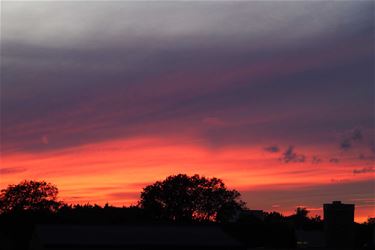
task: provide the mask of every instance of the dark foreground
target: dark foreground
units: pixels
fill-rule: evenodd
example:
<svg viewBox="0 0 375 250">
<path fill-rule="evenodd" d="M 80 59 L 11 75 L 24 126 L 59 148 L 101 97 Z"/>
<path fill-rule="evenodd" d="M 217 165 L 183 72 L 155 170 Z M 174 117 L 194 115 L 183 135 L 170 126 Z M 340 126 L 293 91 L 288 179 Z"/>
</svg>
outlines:
<svg viewBox="0 0 375 250">
<path fill-rule="evenodd" d="M 295 215 L 286 217 L 276 213 L 248 213 L 240 214 L 234 221 L 223 223 L 218 223 L 206 221 L 197 221 L 175 222 L 155 219 L 138 207 L 122 208 L 90 206 L 79 206 L 74 208 L 70 207 L 60 210 L 56 213 L 46 212 L 24 212 L 0 215 L 1 250 L 52 249 L 142 249 L 165 249 L 182 250 L 195 249 L 199 250 L 210 249 L 218 250 L 223 249 L 293 249 L 297 248 L 310 249 L 374 249 L 374 224 L 353 224 L 349 233 L 341 228 L 333 235 L 328 236 L 323 220 Z M 327 241 L 327 237 L 331 237 L 333 241 Z"/>
</svg>

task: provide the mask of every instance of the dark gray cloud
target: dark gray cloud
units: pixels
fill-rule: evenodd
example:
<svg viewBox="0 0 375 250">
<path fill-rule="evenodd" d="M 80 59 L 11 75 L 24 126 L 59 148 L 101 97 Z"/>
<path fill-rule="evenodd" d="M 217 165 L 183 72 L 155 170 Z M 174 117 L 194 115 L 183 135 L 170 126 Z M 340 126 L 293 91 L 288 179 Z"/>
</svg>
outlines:
<svg viewBox="0 0 375 250">
<path fill-rule="evenodd" d="M 343 150 L 345 150 L 345 151 L 350 149 L 352 146 L 351 140 L 349 139 L 343 139 L 340 144 L 340 148 Z"/>
<path fill-rule="evenodd" d="M 280 150 L 280 148 L 278 146 L 274 145 L 266 147 L 263 149 L 268 152 L 275 153 L 279 152 Z"/>
<path fill-rule="evenodd" d="M 340 148 L 345 151 L 346 151 L 352 148 L 353 144 L 359 142 L 363 141 L 364 136 L 363 135 L 363 130 L 360 128 L 355 128 L 344 132 L 342 135 L 342 139 L 340 143 Z"/>
<path fill-rule="evenodd" d="M 363 133 L 361 129 L 357 128 L 353 129 L 353 130 L 351 134 L 351 139 L 354 141 L 361 141 L 363 138 Z"/>
<path fill-rule="evenodd" d="M 289 146 L 287 150 L 283 153 L 281 158 L 279 159 L 285 163 L 303 162 L 305 162 L 306 158 L 306 156 L 302 154 L 298 154 L 294 152 L 294 148 L 293 146 Z"/>
<path fill-rule="evenodd" d="M 375 168 L 373 167 L 364 167 L 360 169 L 355 169 L 353 170 L 353 174 L 358 174 L 371 173 L 375 172 Z"/>
<path fill-rule="evenodd" d="M 332 158 L 328 161 L 331 163 L 339 163 L 340 160 L 337 158 Z"/>
<path fill-rule="evenodd" d="M 375 154 L 375 139 L 373 138 L 370 144 L 370 149 L 373 154 Z"/>
<path fill-rule="evenodd" d="M 323 160 L 317 156 L 313 156 L 311 162 L 314 164 L 318 164 L 322 162 Z"/>
<path fill-rule="evenodd" d="M 361 153 L 361 154 L 358 155 L 358 159 L 364 161 L 374 161 L 375 159 L 375 155 L 369 155 Z"/>
</svg>

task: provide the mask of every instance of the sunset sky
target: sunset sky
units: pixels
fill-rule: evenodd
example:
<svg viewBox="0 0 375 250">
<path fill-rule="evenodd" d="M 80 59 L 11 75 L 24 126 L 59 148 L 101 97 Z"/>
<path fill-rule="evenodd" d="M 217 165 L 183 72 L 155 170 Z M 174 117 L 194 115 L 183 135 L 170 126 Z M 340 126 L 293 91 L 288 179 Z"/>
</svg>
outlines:
<svg viewBox="0 0 375 250">
<path fill-rule="evenodd" d="M 225 1 L 105 2 L 99 1 L 19 2 L 1 2 L 1 154 L 0 189 L 26 179 L 43 180 L 56 184 L 60 191 L 59 197 L 67 203 L 108 203 L 118 206 L 136 204 L 142 187 L 173 174 L 183 173 L 222 178 L 227 186 L 240 191 L 249 208 L 290 214 L 298 206 L 305 206 L 314 214 L 322 214 L 322 204 L 337 200 L 356 204 L 356 222 L 375 216 L 375 187 L 374 42 L 374 1 L 269 1 L 263 2 Z"/>
</svg>

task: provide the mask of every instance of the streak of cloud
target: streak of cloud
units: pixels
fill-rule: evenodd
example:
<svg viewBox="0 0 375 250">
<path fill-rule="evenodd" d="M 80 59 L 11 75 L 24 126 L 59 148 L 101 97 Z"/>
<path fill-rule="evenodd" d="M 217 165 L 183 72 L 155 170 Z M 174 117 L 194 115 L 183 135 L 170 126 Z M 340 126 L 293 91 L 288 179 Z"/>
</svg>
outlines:
<svg viewBox="0 0 375 250">
<path fill-rule="evenodd" d="M 313 156 L 311 161 L 313 164 L 317 164 L 322 163 L 323 160 L 317 156 Z"/>
<path fill-rule="evenodd" d="M 289 146 L 285 152 L 283 153 L 281 158 L 280 159 L 282 162 L 287 163 L 301 163 L 305 162 L 306 158 L 306 156 L 302 154 L 298 154 L 294 151 L 294 147 L 293 146 Z"/>
<path fill-rule="evenodd" d="M 340 148 L 343 150 L 347 151 L 348 150 L 352 147 L 352 144 L 350 139 L 343 139 L 340 144 Z"/>
<path fill-rule="evenodd" d="M 340 162 L 340 159 L 336 158 L 332 158 L 328 161 L 331 163 L 335 163 L 336 164 Z"/>
<path fill-rule="evenodd" d="M 266 147 L 265 146 L 264 150 L 271 153 L 276 153 L 280 151 L 280 148 L 278 146 L 274 145 Z"/>
<path fill-rule="evenodd" d="M 12 167 L 13 168 L 7 167 L 1 167 L 0 170 L 0 175 L 4 175 L 15 174 L 21 173 L 27 171 L 27 169 L 26 168 L 22 168 Z"/>
<path fill-rule="evenodd" d="M 344 132 L 342 136 L 342 139 L 340 143 L 340 148 L 345 151 L 347 151 L 353 147 L 353 143 L 360 142 L 363 140 L 363 132 L 361 128 L 355 128 Z"/>
<path fill-rule="evenodd" d="M 364 167 L 360 169 L 355 169 L 353 170 L 353 174 L 360 174 L 371 173 L 375 172 L 375 168 L 373 167 Z"/>
</svg>

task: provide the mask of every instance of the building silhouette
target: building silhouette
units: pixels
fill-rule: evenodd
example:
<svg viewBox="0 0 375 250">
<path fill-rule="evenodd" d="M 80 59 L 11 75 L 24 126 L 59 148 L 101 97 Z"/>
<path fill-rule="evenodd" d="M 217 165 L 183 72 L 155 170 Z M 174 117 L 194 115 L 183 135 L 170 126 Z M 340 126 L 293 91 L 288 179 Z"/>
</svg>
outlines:
<svg viewBox="0 0 375 250">
<path fill-rule="evenodd" d="M 323 204 L 324 212 L 324 226 L 325 242 L 327 247 L 339 247 L 343 248 L 348 247 L 352 247 L 354 243 L 354 216 L 355 204 L 344 204 L 339 201 L 334 201 L 330 204 Z"/>
</svg>

